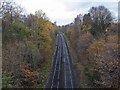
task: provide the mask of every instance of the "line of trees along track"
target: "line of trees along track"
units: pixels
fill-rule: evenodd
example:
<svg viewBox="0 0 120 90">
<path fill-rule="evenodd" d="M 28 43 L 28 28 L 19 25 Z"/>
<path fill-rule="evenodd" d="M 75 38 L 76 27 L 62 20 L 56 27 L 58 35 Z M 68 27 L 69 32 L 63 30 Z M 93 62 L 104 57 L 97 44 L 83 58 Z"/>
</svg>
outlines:
<svg viewBox="0 0 120 90">
<path fill-rule="evenodd" d="M 62 33 L 60 32 L 58 32 L 58 40 L 56 50 L 55 52 L 53 64 L 51 72 L 50 77 L 45 88 L 73 88 L 73 80 L 72 69 L 71 64 L 72 64 L 70 60 L 71 60 L 69 55 L 67 45 L 64 38 Z"/>
</svg>

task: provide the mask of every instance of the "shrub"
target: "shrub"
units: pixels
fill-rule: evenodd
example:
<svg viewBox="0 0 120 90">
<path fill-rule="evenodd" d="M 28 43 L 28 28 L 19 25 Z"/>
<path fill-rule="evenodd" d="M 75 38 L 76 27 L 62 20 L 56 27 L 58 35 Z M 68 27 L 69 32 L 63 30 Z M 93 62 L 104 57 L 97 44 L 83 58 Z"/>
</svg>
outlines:
<svg viewBox="0 0 120 90">
<path fill-rule="evenodd" d="M 8 88 L 12 87 L 13 81 L 13 76 L 9 73 L 5 74 L 7 73 L 3 73 L 2 78 L 2 87 L 4 88 Z"/>
<path fill-rule="evenodd" d="M 118 36 L 116 35 L 110 35 L 106 37 L 106 41 L 111 43 L 111 42 L 115 43 L 118 42 Z"/>
<path fill-rule="evenodd" d="M 43 76 L 41 75 L 40 74 L 39 72 L 32 69 L 27 66 L 25 66 L 22 70 L 22 76 L 20 80 L 21 80 L 20 83 L 22 87 L 33 87 L 39 84 L 40 84 L 40 83 L 42 79 L 41 77 Z"/>
</svg>

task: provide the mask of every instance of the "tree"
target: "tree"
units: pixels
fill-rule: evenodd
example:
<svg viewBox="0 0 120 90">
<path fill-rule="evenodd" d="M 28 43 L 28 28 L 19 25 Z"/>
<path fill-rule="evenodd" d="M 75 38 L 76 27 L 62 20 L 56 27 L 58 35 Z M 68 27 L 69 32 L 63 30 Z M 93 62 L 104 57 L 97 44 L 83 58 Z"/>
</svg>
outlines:
<svg viewBox="0 0 120 90">
<path fill-rule="evenodd" d="M 82 15 L 80 14 L 78 15 L 77 16 L 74 20 L 75 28 L 78 32 L 79 33 L 80 33 L 82 22 Z"/>
<path fill-rule="evenodd" d="M 111 13 L 106 7 L 102 6 L 97 6 L 99 7 L 94 7 L 90 8 L 89 12 L 91 16 L 92 22 L 92 30 L 91 31 L 94 36 L 98 36 L 100 34 L 104 33 L 106 28 L 109 26 L 111 21 L 112 21 L 112 17 Z"/>
<path fill-rule="evenodd" d="M 53 39 L 54 38 L 54 34 L 56 27 L 53 23 L 49 21 L 46 15 L 42 10 L 38 11 L 34 14 L 30 14 L 26 16 L 21 14 L 21 8 L 12 2 L 8 3 L 9 2 L 4 2 L 2 10 L 0 12 L 2 11 L 2 18 L 3 38 L 4 44 L 3 51 L 3 73 L 11 73 L 10 76 L 14 76 L 14 80 L 12 77 L 13 83 L 11 84 L 11 82 L 5 83 L 5 85 L 9 85 L 19 87 L 27 87 L 25 86 L 33 87 L 39 84 L 38 83 L 39 82 L 34 82 L 33 80 L 38 79 L 35 81 L 39 81 L 41 83 L 43 83 L 43 80 L 46 80 L 47 76 L 41 76 L 44 75 L 44 72 L 42 72 L 42 68 L 46 67 L 49 68 L 48 62 L 52 62 L 50 60 L 52 57 L 52 51 L 53 53 L 52 47 L 53 43 L 55 47 L 55 43 Z M 38 76 L 37 78 L 36 72 L 41 73 L 40 78 Z M 31 77 L 26 77 L 26 75 L 30 76 Z M 25 69 L 26 66 L 29 69 Z M 13 84 L 14 83 L 16 84 L 13 85 Z M 3 81 L 4 82 L 6 79 Z M 17 82 L 16 80 L 17 78 Z"/>
<path fill-rule="evenodd" d="M 86 14 L 83 16 L 83 23 L 84 25 L 89 24 L 91 24 L 92 20 L 91 19 L 90 13 Z"/>
<path fill-rule="evenodd" d="M 82 33 L 85 32 L 92 30 L 91 29 L 91 24 L 92 26 L 91 22 L 92 23 L 91 17 L 89 12 L 87 15 L 86 13 L 83 17 L 82 32 Z"/>
<path fill-rule="evenodd" d="M 2 4 L 0 8 L 0 12 L 2 17 L 2 22 L 3 36 L 3 43 L 6 41 L 13 41 L 15 40 L 16 42 L 16 38 L 20 38 L 19 39 L 24 37 L 25 33 L 26 33 L 27 35 L 26 30 L 29 31 L 25 28 L 27 27 L 22 23 L 21 22 L 21 16 L 22 8 L 14 3 L 14 2 L 9 1 L 5 0 L 3 0 Z"/>
<path fill-rule="evenodd" d="M 48 18 L 45 13 L 41 10 L 39 10 L 35 12 L 35 14 L 38 18 L 42 18 L 48 20 Z"/>
</svg>

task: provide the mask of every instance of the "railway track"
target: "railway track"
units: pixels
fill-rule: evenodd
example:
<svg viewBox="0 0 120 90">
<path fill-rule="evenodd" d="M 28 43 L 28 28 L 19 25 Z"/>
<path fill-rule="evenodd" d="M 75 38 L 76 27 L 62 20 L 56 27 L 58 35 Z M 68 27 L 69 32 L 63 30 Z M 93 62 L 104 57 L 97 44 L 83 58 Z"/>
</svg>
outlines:
<svg viewBox="0 0 120 90">
<path fill-rule="evenodd" d="M 63 45 L 63 54 L 64 66 L 64 70 L 65 84 L 65 88 L 73 88 L 73 84 L 72 75 L 71 67 L 70 58 L 68 52 L 67 45 L 62 34 L 61 35 L 62 39 L 63 43 L 62 41 Z"/>
<path fill-rule="evenodd" d="M 69 55 L 67 45 L 64 38 L 62 33 L 58 32 L 58 39 L 57 46 L 55 54 L 52 68 L 51 72 L 50 77 L 45 88 L 52 88 L 50 89 L 54 88 L 58 88 L 56 89 L 61 88 L 73 88 L 73 79 L 72 81 L 73 76 L 72 78 L 71 64 Z"/>
<path fill-rule="evenodd" d="M 62 42 L 60 36 L 58 34 L 58 47 L 57 45 L 58 49 L 57 51 L 56 54 L 57 52 L 56 56 L 55 65 L 53 73 L 52 81 L 51 88 L 59 88 L 60 84 L 60 73 L 61 67 L 62 53 Z"/>
</svg>

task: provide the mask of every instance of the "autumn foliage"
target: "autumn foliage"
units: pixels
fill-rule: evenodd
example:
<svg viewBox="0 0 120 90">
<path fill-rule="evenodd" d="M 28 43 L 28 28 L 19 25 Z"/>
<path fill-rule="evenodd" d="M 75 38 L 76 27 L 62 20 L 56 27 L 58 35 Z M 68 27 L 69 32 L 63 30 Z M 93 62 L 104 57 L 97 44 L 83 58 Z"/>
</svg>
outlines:
<svg viewBox="0 0 120 90">
<path fill-rule="evenodd" d="M 76 74 L 76 82 L 81 84 L 77 84 L 76 87 L 81 87 L 85 88 L 86 87 L 113 88 L 118 88 L 120 79 L 119 78 L 119 56 L 118 51 L 119 47 L 118 32 L 118 23 L 111 22 L 112 19 L 111 12 L 103 6 L 97 6 L 99 7 L 94 7 L 90 8 L 89 13 L 82 16 L 81 14 L 81 17 L 77 16 L 74 21 L 74 23 L 69 24 L 60 28 L 65 34 L 67 38 L 70 42 L 69 44 L 70 48 L 71 56 L 74 63 L 74 71 Z M 106 17 L 107 15 L 107 18 L 103 18 L 101 17 Z"/>
<path fill-rule="evenodd" d="M 32 86 L 34 86 L 36 84 L 40 84 L 40 83 L 42 79 L 41 80 L 42 76 L 43 75 L 40 75 L 38 71 L 35 71 L 31 69 L 28 67 L 24 67 L 22 70 L 23 79 L 19 82 L 21 82 L 21 85 L 22 87 L 27 86 L 25 87 L 29 86 L 27 87 Z"/>
<path fill-rule="evenodd" d="M 45 13 L 41 10 L 35 12 L 35 14 L 33 14 L 23 15 L 22 11 L 18 11 L 22 9 L 12 2 L 5 2 L 2 4 L 6 4 L 2 11 L 3 16 L 2 20 L 3 38 L 3 80 L 7 80 L 6 77 L 11 77 L 12 83 L 10 87 L 44 87 L 45 83 L 45 80 L 47 80 L 47 78 L 49 71 L 47 73 L 41 69 L 45 68 L 48 70 L 49 70 L 51 63 L 49 62 L 52 62 L 53 49 L 55 45 L 55 35 L 56 27 L 53 23 L 48 20 L 48 18 Z M 4 84 L 2 85 L 9 88 L 9 82 Z M 6 75 L 8 74 L 5 73 L 12 73 L 7 76 Z"/>
<path fill-rule="evenodd" d="M 118 45 L 116 41 L 116 43 L 114 42 L 113 44 L 113 39 L 110 39 L 109 42 L 101 41 L 97 41 L 95 42 L 91 45 L 90 46 L 88 50 L 89 54 L 89 65 L 88 65 L 90 76 L 88 77 L 92 78 L 92 82 L 95 83 L 98 88 L 98 86 L 101 87 L 118 87 L 119 78 L 118 75 L 119 70 L 118 65 Z M 112 38 L 112 36 L 109 36 L 109 38 Z"/>
</svg>

